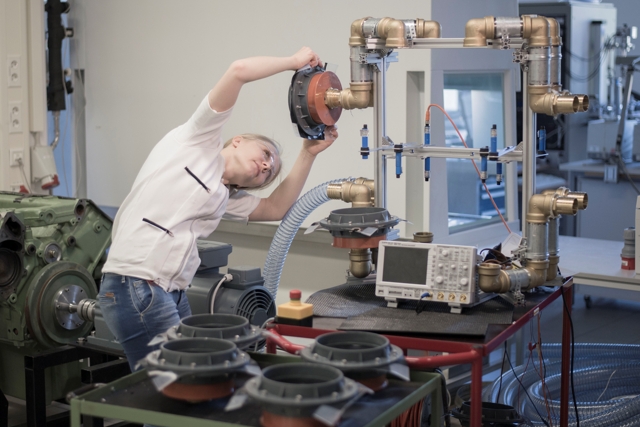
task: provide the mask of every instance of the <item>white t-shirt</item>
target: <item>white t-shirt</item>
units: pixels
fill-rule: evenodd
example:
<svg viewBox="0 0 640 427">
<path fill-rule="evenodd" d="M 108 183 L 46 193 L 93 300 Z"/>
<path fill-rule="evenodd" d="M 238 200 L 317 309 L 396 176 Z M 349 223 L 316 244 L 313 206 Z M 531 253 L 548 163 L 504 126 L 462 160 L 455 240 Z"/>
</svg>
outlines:
<svg viewBox="0 0 640 427">
<path fill-rule="evenodd" d="M 215 230 L 223 216 L 227 219 L 246 221 L 259 204 L 260 198 L 241 190 L 229 197 L 229 191 L 221 181 L 225 166 L 224 158 L 220 154 L 223 147 L 221 129 L 231 115 L 231 110 L 219 113 L 211 109 L 206 96 L 188 122 L 169 132 L 152 150 L 138 174 L 130 192 L 119 209 L 113 225 L 111 248 L 102 272 L 132 276 L 154 281 L 167 291 L 182 290 L 190 284 L 200 263 L 196 243 L 197 239 L 206 237 Z"/>
</svg>

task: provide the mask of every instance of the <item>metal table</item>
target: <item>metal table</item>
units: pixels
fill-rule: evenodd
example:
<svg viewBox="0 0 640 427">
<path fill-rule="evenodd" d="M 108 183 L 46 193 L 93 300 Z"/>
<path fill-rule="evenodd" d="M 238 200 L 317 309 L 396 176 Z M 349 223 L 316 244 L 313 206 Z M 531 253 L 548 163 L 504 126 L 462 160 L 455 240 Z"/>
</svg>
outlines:
<svg viewBox="0 0 640 427">
<path fill-rule="evenodd" d="M 439 336 L 411 336 L 385 335 L 394 344 L 404 349 L 411 349 L 449 353 L 448 355 L 421 358 L 420 367 L 425 368 L 465 364 L 471 364 L 471 427 L 480 427 L 482 416 L 481 402 L 482 384 L 482 358 L 487 356 L 523 327 L 542 310 L 564 294 L 565 301 L 572 301 L 573 287 L 573 279 L 570 277 L 562 279 L 558 278 L 558 288 L 550 294 L 542 295 L 527 295 L 526 306 L 514 307 L 513 323 L 509 325 L 490 325 L 488 332 L 484 339 L 446 338 Z M 568 427 L 570 354 L 571 334 L 569 318 L 572 304 L 567 303 L 568 312 L 563 310 L 562 354 L 561 365 L 561 400 L 560 427 Z M 280 335 L 314 339 L 321 334 L 336 331 L 343 319 L 315 317 L 313 327 L 306 327 L 278 324 L 272 326 Z M 266 351 L 274 353 L 276 349 L 274 342 L 270 342 Z"/>
<path fill-rule="evenodd" d="M 583 286 L 588 287 L 587 292 L 592 295 L 597 295 L 609 298 L 630 299 L 640 301 L 640 276 L 636 276 L 635 270 L 622 270 L 620 253 L 623 246 L 622 240 L 616 241 L 578 237 L 560 236 L 560 268 L 563 274 L 572 274 L 577 291 Z"/>
</svg>

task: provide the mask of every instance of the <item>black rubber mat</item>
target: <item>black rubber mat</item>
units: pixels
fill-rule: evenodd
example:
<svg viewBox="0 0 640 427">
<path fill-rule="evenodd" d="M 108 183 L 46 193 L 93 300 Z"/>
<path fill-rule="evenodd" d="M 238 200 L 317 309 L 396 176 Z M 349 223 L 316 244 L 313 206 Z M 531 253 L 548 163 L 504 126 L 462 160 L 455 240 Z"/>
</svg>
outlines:
<svg viewBox="0 0 640 427">
<path fill-rule="evenodd" d="M 385 299 L 375 296 L 375 284 L 347 284 L 319 291 L 310 296 L 307 302 L 314 304 L 314 315 L 318 316 L 347 318 L 340 326 L 340 330 L 359 330 L 379 332 L 394 332 L 436 334 L 484 336 L 489 324 L 511 324 L 513 317 L 513 305 L 498 297 L 471 308 L 464 308 L 462 314 L 452 314 L 447 304 L 432 302 L 421 302 L 417 313 L 418 301 L 404 300 L 400 301 L 397 308 L 387 308 Z"/>
</svg>

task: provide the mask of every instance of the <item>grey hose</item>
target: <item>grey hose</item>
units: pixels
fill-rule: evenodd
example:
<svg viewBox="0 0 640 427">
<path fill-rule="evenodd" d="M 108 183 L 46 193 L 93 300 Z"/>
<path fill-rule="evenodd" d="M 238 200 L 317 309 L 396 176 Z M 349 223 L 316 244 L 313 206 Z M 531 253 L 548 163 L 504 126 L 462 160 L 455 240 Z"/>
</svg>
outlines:
<svg viewBox="0 0 640 427">
<path fill-rule="evenodd" d="M 291 208 L 282 221 L 276 232 L 268 252 L 263 272 L 266 289 L 270 292 L 274 299 L 276 298 L 282 271 L 289 249 L 296 233 L 308 215 L 321 205 L 330 200 L 327 194 L 327 188 L 329 184 L 340 183 L 350 179 L 351 178 L 332 180 L 319 185 L 310 190 L 301 197 Z"/>
</svg>

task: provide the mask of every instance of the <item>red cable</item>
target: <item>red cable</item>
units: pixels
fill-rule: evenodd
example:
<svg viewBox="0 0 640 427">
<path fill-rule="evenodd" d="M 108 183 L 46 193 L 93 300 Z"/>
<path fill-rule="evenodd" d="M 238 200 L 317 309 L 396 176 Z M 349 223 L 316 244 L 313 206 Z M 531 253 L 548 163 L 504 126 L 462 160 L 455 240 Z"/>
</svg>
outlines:
<svg viewBox="0 0 640 427">
<path fill-rule="evenodd" d="M 444 108 L 436 104 L 430 104 L 427 108 L 425 119 L 426 122 L 430 122 L 430 107 L 436 107 L 441 110 L 444 114 L 449 120 L 453 126 L 465 148 L 469 148 L 468 147 L 458 128 L 454 122 L 448 114 L 444 109 Z M 482 183 L 484 188 L 492 203 L 495 209 L 506 228 L 509 233 L 511 233 L 511 230 L 496 204 L 486 184 L 487 183 Z M 472 163 L 479 177 L 481 175 L 476 163 L 472 158 Z"/>
</svg>

